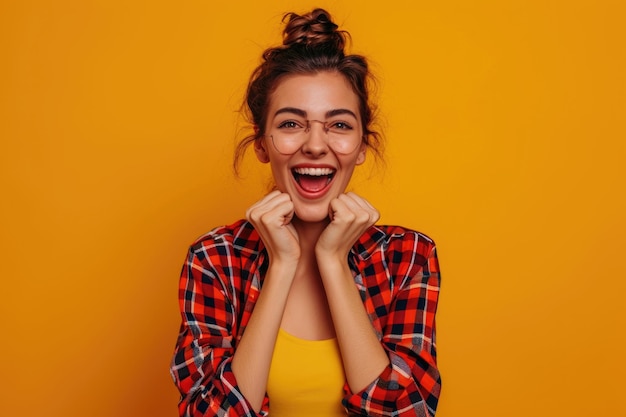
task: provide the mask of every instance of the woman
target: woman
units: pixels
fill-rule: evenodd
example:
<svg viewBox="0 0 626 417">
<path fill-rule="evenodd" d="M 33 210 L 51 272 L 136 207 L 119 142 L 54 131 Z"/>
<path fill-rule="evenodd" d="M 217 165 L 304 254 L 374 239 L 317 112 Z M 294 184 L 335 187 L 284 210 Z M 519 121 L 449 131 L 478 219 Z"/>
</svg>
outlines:
<svg viewBox="0 0 626 417">
<path fill-rule="evenodd" d="M 398 226 L 374 226 L 380 215 L 363 197 L 345 191 L 356 165 L 363 164 L 368 150 L 378 151 L 378 134 L 371 130 L 372 114 L 367 88 L 370 75 L 364 57 L 344 54 L 346 32 L 339 31 L 326 11 L 317 9 L 305 15 L 287 14 L 283 45 L 266 50 L 249 83 L 246 100 L 255 133 L 240 143 L 236 158 L 251 144 L 260 162 L 270 164 L 276 188 L 248 210 L 245 219 L 210 232 L 192 244 L 180 281 L 181 330 L 172 362 L 172 375 L 181 394 L 180 416 L 338 416 L 347 414 L 381 416 L 434 416 L 440 389 L 434 341 L 435 317 L 439 286 L 439 272 L 434 242 L 424 235 Z"/>
</svg>

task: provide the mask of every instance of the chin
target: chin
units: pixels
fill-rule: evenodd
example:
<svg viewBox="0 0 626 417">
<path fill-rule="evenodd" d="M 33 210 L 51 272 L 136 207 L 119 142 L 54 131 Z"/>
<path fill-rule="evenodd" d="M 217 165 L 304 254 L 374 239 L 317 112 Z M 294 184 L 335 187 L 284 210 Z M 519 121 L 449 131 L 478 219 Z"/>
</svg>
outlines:
<svg viewBox="0 0 626 417">
<path fill-rule="evenodd" d="M 295 215 L 300 221 L 310 223 L 317 223 L 327 221 L 329 217 L 328 204 L 321 204 L 308 204 L 304 207 L 302 206 L 298 207 L 298 204 L 296 204 L 295 211 Z"/>
</svg>

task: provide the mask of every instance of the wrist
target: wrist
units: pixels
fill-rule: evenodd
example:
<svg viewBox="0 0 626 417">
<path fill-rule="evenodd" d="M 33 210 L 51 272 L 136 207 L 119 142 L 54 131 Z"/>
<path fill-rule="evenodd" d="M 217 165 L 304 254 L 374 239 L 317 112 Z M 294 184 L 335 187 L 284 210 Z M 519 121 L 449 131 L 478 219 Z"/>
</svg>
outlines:
<svg viewBox="0 0 626 417">
<path fill-rule="evenodd" d="M 286 259 L 282 258 L 270 259 L 270 260 L 267 273 L 270 274 L 270 271 L 273 275 L 286 276 L 294 276 L 298 265 L 299 259 Z"/>
<path fill-rule="evenodd" d="M 347 263 L 347 254 L 343 254 L 343 251 L 333 250 L 328 250 L 319 248 L 315 248 L 315 255 L 318 265 L 335 264 L 343 264 Z"/>
<path fill-rule="evenodd" d="M 323 276 L 325 272 L 330 274 L 334 274 L 342 272 L 349 269 L 348 259 L 347 254 L 343 255 L 337 252 L 332 252 L 316 251 L 316 260 L 319 269 Z"/>
</svg>

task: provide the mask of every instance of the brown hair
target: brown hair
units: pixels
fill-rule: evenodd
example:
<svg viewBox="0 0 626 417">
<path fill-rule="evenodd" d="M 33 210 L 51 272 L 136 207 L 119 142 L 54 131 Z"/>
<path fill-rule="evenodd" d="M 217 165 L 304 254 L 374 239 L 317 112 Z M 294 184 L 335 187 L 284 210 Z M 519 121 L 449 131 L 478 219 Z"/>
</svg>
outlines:
<svg viewBox="0 0 626 417">
<path fill-rule="evenodd" d="M 264 136 L 267 116 L 267 108 L 271 94 L 275 89 L 282 77 L 291 74 L 312 74 L 324 71 L 336 71 L 344 76 L 359 99 L 359 107 L 365 144 L 380 156 L 382 144 L 381 135 L 372 129 L 375 111 L 370 99 L 370 89 L 374 84 L 374 79 L 369 70 L 366 58 L 359 55 L 345 55 L 344 50 L 349 33 L 338 29 L 327 11 L 318 8 L 304 15 L 289 13 L 282 18 L 287 23 L 283 32 L 283 45 L 265 50 L 262 56 L 262 62 L 251 75 L 248 85 L 243 110 L 249 122 L 255 126 L 255 132 L 239 141 L 235 151 L 234 168 L 236 173 L 247 147 Z"/>
</svg>

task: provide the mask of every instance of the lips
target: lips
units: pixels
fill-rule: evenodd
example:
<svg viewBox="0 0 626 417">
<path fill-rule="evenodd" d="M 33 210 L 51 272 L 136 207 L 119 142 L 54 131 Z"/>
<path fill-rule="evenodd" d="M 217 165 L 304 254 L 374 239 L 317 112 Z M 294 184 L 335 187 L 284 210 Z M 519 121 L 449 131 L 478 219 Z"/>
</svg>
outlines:
<svg viewBox="0 0 626 417">
<path fill-rule="evenodd" d="M 324 167 L 297 167 L 291 170 L 295 180 L 302 190 L 307 193 L 314 194 L 319 193 L 325 189 L 332 180 L 335 173 L 335 169 Z"/>
</svg>

